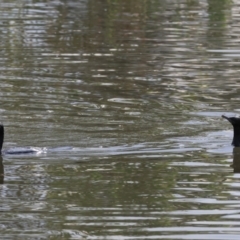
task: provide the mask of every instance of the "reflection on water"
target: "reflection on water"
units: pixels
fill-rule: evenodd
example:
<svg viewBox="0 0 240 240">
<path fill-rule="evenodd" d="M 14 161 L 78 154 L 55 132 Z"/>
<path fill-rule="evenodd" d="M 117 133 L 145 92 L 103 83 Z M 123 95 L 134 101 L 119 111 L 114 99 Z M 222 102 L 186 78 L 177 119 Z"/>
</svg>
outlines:
<svg viewBox="0 0 240 240">
<path fill-rule="evenodd" d="M 4 169 L 3 160 L 1 156 L 0 157 L 0 184 L 3 184 L 4 182 Z"/>
<path fill-rule="evenodd" d="M 238 147 L 234 147 L 233 152 L 233 164 L 231 165 L 234 170 L 234 173 L 240 173 L 240 148 Z"/>
<path fill-rule="evenodd" d="M 216 239 L 239 239 L 239 150 L 231 147 L 232 127 L 220 117 L 224 114 L 229 115 L 239 113 L 239 26 L 239 6 L 237 1 L 218 0 L 190 1 L 178 0 L 166 1 L 151 0 L 91 1 L 39 1 L 14 1 L 0 3 L 1 58 L 0 94 L 1 98 L 0 115 L 6 129 L 4 149 L 32 146 L 41 150 L 39 154 L 3 155 L 1 160 L 0 181 L 1 211 L 0 229 L 2 239 Z"/>
</svg>

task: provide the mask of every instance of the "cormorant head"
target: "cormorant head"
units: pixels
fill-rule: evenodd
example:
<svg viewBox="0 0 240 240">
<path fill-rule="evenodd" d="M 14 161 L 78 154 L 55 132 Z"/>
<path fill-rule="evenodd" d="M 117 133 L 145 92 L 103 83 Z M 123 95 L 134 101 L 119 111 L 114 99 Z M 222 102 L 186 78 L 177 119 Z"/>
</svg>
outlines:
<svg viewBox="0 0 240 240">
<path fill-rule="evenodd" d="M 234 117 L 227 117 L 224 115 L 221 116 L 226 119 L 232 124 L 234 133 L 233 136 L 233 138 L 232 145 L 236 147 L 240 147 L 240 118 Z"/>
</svg>

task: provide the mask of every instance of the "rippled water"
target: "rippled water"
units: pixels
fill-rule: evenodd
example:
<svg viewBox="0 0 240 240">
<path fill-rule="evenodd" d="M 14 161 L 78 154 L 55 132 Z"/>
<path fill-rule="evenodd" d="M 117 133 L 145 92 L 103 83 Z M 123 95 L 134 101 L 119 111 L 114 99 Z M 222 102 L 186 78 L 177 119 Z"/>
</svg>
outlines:
<svg viewBox="0 0 240 240">
<path fill-rule="evenodd" d="M 239 60 L 240 56 L 239 35 L 240 6 L 238 1 L 217 0 L 201 1 L 169 0 L 144 0 L 100 1 L 93 0 L 69 1 L 1 1 L 0 6 L 0 52 L 0 95 L 1 99 L 0 118 L 5 127 L 5 139 L 4 148 L 35 146 L 39 151 L 35 154 L 3 155 L 0 161 L 0 176 L 1 216 L 0 225 L 1 239 L 197 239 L 239 239 L 240 197 L 240 149 L 231 147 L 232 131 L 230 124 L 221 118 L 221 114 L 232 115 L 239 114 Z"/>
</svg>

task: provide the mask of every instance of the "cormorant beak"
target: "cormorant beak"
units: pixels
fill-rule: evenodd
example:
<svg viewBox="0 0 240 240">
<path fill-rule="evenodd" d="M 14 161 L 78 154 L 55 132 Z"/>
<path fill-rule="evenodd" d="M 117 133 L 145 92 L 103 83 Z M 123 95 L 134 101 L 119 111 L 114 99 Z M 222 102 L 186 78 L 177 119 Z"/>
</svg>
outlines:
<svg viewBox="0 0 240 240">
<path fill-rule="evenodd" d="M 232 123 L 231 119 L 224 115 L 222 115 L 222 118 L 227 119 L 232 125 Z"/>
</svg>

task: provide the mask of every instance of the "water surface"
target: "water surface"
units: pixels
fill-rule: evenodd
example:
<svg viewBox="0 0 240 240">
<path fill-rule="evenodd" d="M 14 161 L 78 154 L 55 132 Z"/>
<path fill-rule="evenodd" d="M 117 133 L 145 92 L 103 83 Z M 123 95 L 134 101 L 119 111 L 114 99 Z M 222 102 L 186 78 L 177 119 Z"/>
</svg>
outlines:
<svg viewBox="0 0 240 240">
<path fill-rule="evenodd" d="M 28 155 L 4 155 L 1 160 L 0 173 L 1 218 L 0 223 L 1 239 L 192 239 L 239 239 L 240 195 L 239 181 L 240 163 L 238 149 L 231 148 L 232 132 L 230 124 L 221 117 L 222 113 L 232 117 L 240 112 L 239 103 L 239 6 L 237 1 L 218 0 L 200 1 L 163 1 L 151 0 L 95 1 L 91 0 L 73 1 L 48 1 L 33 1 L 2 1 L 0 5 L 1 57 L 0 95 L 1 99 L 0 118 L 5 127 L 5 139 L 4 148 L 31 146 L 40 148 L 39 153 Z"/>
</svg>

